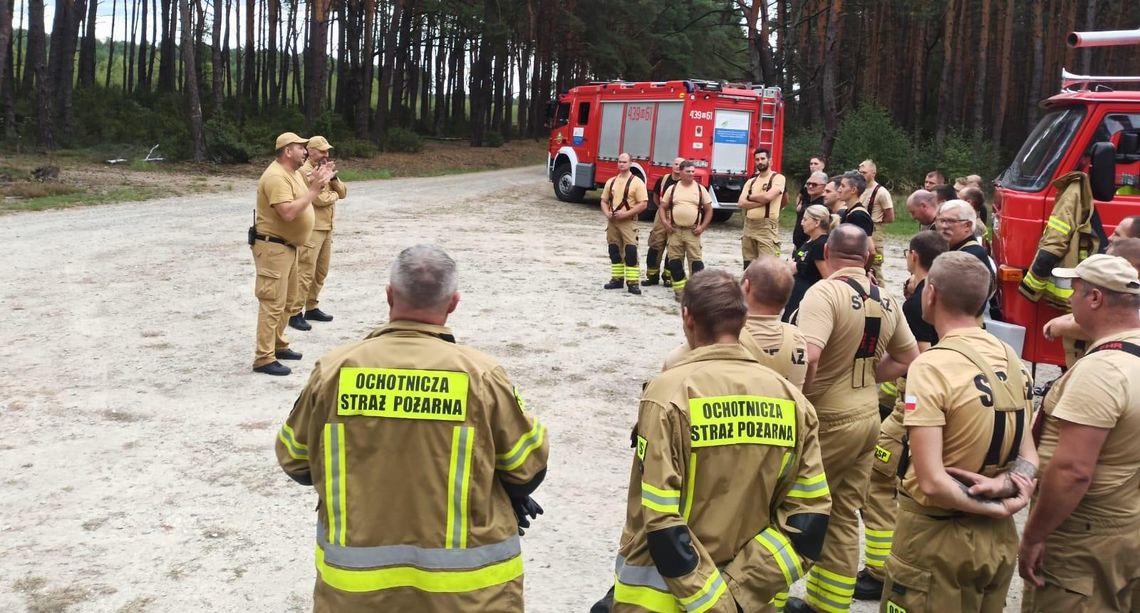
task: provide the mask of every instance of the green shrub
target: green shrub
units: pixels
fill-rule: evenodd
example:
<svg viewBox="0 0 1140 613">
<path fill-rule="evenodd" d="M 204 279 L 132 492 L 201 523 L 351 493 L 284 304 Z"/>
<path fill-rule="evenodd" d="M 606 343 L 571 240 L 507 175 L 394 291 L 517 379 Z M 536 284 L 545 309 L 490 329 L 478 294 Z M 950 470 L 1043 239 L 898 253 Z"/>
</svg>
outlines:
<svg viewBox="0 0 1140 613">
<path fill-rule="evenodd" d="M 893 180 L 907 178 L 921 171 L 915 169 L 912 143 L 908 135 L 890 116 L 884 108 L 873 105 L 862 105 L 845 116 L 840 124 L 831 158 L 828 162 L 828 173 L 832 174 L 855 169 L 862 160 L 870 158 L 876 162 L 879 182 L 889 185 Z"/>
<path fill-rule="evenodd" d="M 214 117 L 206 122 L 204 128 L 208 153 L 214 161 L 222 163 L 248 163 L 261 148 L 245 142 L 239 129 L 232 123 L 221 117 Z"/>
<path fill-rule="evenodd" d="M 334 142 L 333 155 L 337 158 L 367 158 L 372 156 L 375 152 L 375 148 L 370 141 L 361 139 L 351 138 L 347 138 L 343 140 L 338 140 Z"/>
<path fill-rule="evenodd" d="M 787 176 L 793 177 L 801 184 L 807 179 L 808 167 L 811 157 L 820 155 L 821 132 L 819 128 L 803 128 L 792 133 L 784 140 L 783 155 L 781 163 L 781 172 Z"/>
<path fill-rule="evenodd" d="M 938 155 L 934 165 L 945 173 L 948 182 L 952 182 L 958 177 L 962 177 L 972 174 L 979 174 L 983 179 L 983 185 L 996 176 L 1001 166 L 1001 160 L 989 141 L 979 136 L 967 136 L 958 132 L 950 132 L 946 136 L 942 150 L 937 152 L 932 142 L 928 147 Z"/>
<path fill-rule="evenodd" d="M 483 140 L 483 146 L 486 147 L 496 148 L 501 147 L 505 144 L 505 140 L 502 134 L 497 131 L 491 131 L 486 133 Z"/>
<path fill-rule="evenodd" d="M 395 152 L 419 153 L 423 148 L 423 140 L 419 135 L 412 131 L 396 127 L 392 127 L 388 132 L 384 145 L 384 150 Z"/>
</svg>

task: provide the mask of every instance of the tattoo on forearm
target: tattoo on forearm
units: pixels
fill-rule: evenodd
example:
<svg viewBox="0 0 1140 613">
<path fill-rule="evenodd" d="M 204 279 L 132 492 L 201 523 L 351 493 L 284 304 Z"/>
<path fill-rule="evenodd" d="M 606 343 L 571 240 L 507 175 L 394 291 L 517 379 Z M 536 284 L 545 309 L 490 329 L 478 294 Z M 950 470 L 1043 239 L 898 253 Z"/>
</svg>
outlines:
<svg viewBox="0 0 1140 613">
<path fill-rule="evenodd" d="M 1036 478 L 1037 473 L 1037 466 L 1026 460 L 1020 457 L 1018 457 L 1014 462 L 1008 472 L 1020 474 L 1030 479 Z"/>
</svg>

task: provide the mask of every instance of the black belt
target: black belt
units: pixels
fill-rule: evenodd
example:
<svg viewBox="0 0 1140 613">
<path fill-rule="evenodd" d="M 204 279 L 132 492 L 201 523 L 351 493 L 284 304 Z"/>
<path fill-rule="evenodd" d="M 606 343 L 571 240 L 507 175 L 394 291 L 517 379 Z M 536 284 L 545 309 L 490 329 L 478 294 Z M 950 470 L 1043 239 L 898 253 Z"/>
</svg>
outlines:
<svg viewBox="0 0 1140 613">
<path fill-rule="evenodd" d="M 290 247 L 295 249 L 295 247 L 283 239 L 273 236 L 258 234 L 254 235 L 255 240 L 260 240 L 283 245 Z"/>
</svg>

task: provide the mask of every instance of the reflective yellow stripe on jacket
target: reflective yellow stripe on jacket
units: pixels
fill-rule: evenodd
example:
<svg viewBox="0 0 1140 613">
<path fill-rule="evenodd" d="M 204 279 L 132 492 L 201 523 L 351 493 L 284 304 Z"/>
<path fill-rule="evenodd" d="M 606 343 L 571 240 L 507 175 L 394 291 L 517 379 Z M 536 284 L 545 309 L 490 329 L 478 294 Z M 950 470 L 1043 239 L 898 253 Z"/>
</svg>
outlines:
<svg viewBox="0 0 1140 613">
<path fill-rule="evenodd" d="M 309 459 L 308 446 L 297 441 L 294 430 L 287 424 L 284 424 L 279 432 L 278 438 L 283 444 L 290 457 L 296 460 L 306 461 Z"/>
<path fill-rule="evenodd" d="M 346 493 L 344 433 L 345 424 L 341 423 L 327 423 L 324 428 L 325 504 L 331 542 L 342 546 L 346 544 Z"/>
<path fill-rule="evenodd" d="M 509 471 L 516 469 L 523 464 L 533 451 L 540 448 L 545 437 L 546 429 L 537 418 L 533 418 L 534 424 L 531 430 L 520 438 L 510 450 L 496 455 L 496 470 Z"/>
<path fill-rule="evenodd" d="M 614 601 L 636 605 L 654 613 L 702 613 L 712 608 L 727 590 L 727 585 L 720 573 L 716 571 L 706 580 L 703 586 L 692 595 L 679 599 L 670 592 L 663 578 L 654 566 L 633 566 L 627 564 L 622 556 L 618 556 L 616 561 Z"/>
<path fill-rule="evenodd" d="M 474 591 L 512 581 L 523 574 L 520 540 L 516 535 L 501 542 L 468 549 L 435 549 L 404 545 L 369 547 L 343 547 L 329 542 L 325 537 L 322 526 L 318 526 L 318 546 L 316 550 L 316 565 L 322 581 L 339 590 L 351 592 L 367 592 L 402 587 L 410 587 L 424 591 L 438 593 L 458 593 Z"/>
<path fill-rule="evenodd" d="M 447 513 L 447 522 L 445 540 L 445 548 L 466 548 L 468 531 L 468 502 L 474 432 L 472 427 L 461 426 L 453 428 L 453 433 L 448 482 Z"/>
</svg>

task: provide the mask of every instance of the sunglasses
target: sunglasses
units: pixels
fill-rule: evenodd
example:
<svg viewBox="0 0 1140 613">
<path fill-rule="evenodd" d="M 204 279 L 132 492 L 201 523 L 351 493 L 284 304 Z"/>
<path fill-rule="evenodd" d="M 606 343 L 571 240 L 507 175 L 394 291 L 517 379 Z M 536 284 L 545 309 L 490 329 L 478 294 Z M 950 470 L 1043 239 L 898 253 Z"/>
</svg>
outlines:
<svg viewBox="0 0 1140 613">
<path fill-rule="evenodd" d="M 817 187 L 825 185 L 823 183 L 813 182 L 807 182 L 806 181 L 805 186 L 812 187 Z"/>
</svg>

